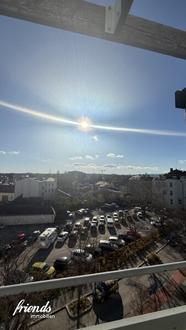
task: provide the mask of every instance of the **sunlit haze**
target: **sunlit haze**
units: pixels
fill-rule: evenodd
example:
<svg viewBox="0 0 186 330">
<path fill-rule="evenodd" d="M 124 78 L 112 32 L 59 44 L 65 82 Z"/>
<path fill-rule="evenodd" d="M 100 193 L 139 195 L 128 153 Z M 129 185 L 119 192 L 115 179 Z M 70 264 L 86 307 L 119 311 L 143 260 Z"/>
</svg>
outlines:
<svg viewBox="0 0 186 330">
<path fill-rule="evenodd" d="M 1 16 L 0 21 L 1 54 L 0 73 L 0 172 L 59 172 L 79 170 L 89 173 L 115 173 L 119 174 L 160 173 L 168 171 L 171 166 L 186 170 L 185 150 L 186 146 L 186 123 L 182 110 L 175 110 L 174 90 L 185 88 L 185 61 L 180 59 L 79 34 Z M 169 0 L 162 1 L 143 0 L 132 3 L 131 14 L 162 22 L 186 30 L 185 19 L 186 3 Z M 108 0 L 93 1 L 101 4 L 112 3 Z"/>
</svg>

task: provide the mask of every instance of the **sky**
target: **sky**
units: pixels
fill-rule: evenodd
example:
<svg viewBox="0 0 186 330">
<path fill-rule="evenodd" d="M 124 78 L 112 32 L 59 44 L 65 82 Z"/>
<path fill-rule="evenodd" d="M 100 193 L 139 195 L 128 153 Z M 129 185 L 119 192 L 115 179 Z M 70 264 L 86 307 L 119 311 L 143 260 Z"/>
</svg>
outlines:
<svg viewBox="0 0 186 330">
<path fill-rule="evenodd" d="M 175 109 L 174 93 L 176 89 L 184 89 L 186 82 L 186 61 L 152 52 L 107 41 L 15 19 L 0 16 L 0 38 L 1 42 L 0 61 L 0 172 L 62 172 L 76 170 L 91 173 L 112 173 L 123 174 L 160 173 L 167 172 L 170 167 L 186 169 L 186 121 L 183 110 Z M 186 22 L 185 18 L 186 4 L 184 0 L 175 1 L 171 0 L 135 0 L 129 13 L 186 30 Z M 102 5 L 111 4 L 112 0 L 89 1 Z M 134 131 L 116 130 L 109 130 L 108 127 L 132 128 Z M 25 108 L 42 114 L 38 116 L 21 111 Z M 165 135 L 167 131 L 176 132 L 182 136 Z M 82 122 L 88 125 L 88 130 L 82 130 Z M 43 113 L 54 117 L 46 117 Z M 152 134 L 155 129 L 158 134 Z"/>
</svg>

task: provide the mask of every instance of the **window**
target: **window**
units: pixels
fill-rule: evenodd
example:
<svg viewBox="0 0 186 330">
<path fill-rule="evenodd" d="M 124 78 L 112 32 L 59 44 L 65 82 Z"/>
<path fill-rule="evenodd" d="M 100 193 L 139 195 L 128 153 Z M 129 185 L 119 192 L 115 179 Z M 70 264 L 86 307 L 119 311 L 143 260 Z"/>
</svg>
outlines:
<svg viewBox="0 0 186 330">
<path fill-rule="evenodd" d="M 172 196 L 173 195 L 173 191 L 171 189 L 170 191 L 170 195 Z"/>
<path fill-rule="evenodd" d="M 173 185 L 171 181 L 169 185 L 171 188 Z"/>
<path fill-rule="evenodd" d="M 179 204 L 182 204 L 182 200 L 180 198 L 178 201 Z"/>
<path fill-rule="evenodd" d="M 173 204 L 173 200 L 171 198 L 170 202 L 171 206 Z"/>
</svg>

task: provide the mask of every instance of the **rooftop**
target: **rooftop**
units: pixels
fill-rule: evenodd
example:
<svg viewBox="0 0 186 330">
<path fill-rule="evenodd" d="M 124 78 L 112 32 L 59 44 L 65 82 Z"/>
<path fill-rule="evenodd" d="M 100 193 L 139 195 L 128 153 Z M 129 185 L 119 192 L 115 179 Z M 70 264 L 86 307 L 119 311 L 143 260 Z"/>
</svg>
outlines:
<svg viewBox="0 0 186 330">
<path fill-rule="evenodd" d="M 12 195 L 15 191 L 15 186 L 12 184 L 0 184 L 0 193 L 12 193 Z"/>
</svg>

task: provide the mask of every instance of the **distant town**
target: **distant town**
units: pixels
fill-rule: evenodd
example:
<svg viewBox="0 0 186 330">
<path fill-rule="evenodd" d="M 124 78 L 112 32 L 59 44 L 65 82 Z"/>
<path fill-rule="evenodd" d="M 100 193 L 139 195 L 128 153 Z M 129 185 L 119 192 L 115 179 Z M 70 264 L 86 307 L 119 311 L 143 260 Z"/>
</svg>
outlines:
<svg viewBox="0 0 186 330">
<path fill-rule="evenodd" d="M 0 174 L 0 275 L 1 285 L 23 283 L 86 274 L 90 274 L 128 268 L 155 265 L 164 263 L 184 260 L 186 256 L 186 225 L 185 220 L 186 198 L 186 172 L 171 168 L 169 172 L 161 175 L 122 175 L 90 174 L 74 171 L 61 174 L 37 174 L 33 173 L 5 174 Z M 97 316 L 93 306 L 97 306 L 101 303 L 106 306 L 118 293 L 119 301 L 110 313 L 112 319 L 117 311 L 121 311 L 117 318 L 123 317 L 123 309 L 129 316 L 165 308 L 171 304 L 178 305 L 186 301 L 184 290 L 185 273 L 179 271 L 172 276 L 170 271 L 166 278 L 162 278 L 160 273 L 150 277 L 144 276 L 137 280 L 129 281 L 125 279 L 102 282 L 97 285 L 83 286 L 83 292 L 77 288 L 64 290 L 50 290 L 46 299 L 45 292 L 35 296 L 40 302 L 49 300 L 54 311 L 58 308 L 57 320 L 63 323 L 70 322 L 72 328 L 77 327 L 85 312 L 86 325 L 95 324 Z M 10 325 L 13 321 L 11 315 L 13 310 L 9 306 Z M 59 309 L 65 304 L 68 314 Z M 152 302 L 152 295 L 159 297 L 157 301 Z M 25 322 L 31 324 L 32 320 L 29 316 Z M 168 298 L 167 293 L 171 290 L 175 291 Z M 18 295 L 13 305 L 19 302 Z M 29 302 L 33 300 L 30 296 Z"/>
<path fill-rule="evenodd" d="M 52 174 L 35 174 L 31 173 L 21 174 L 0 174 L 0 215 L 4 209 L 9 208 L 11 204 L 15 206 L 18 202 L 20 206 L 21 199 L 31 199 L 33 202 L 39 199 L 42 206 L 44 201 L 48 201 L 51 205 L 60 199 L 62 208 L 69 204 L 70 208 L 87 207 L 99 207 L 105 204 L 114 202 L 121 206 L 125 206 L 139 204 L 156 208 L 164 208 L 172 210 L 186 210 L 186 171 L 171 168 L 169 172 L 161 175 L 128 175 L 88 174 L 76 171 L 71 172 Z M 3 221 L 1 218 L 0 223 Z"/>
</svg>

